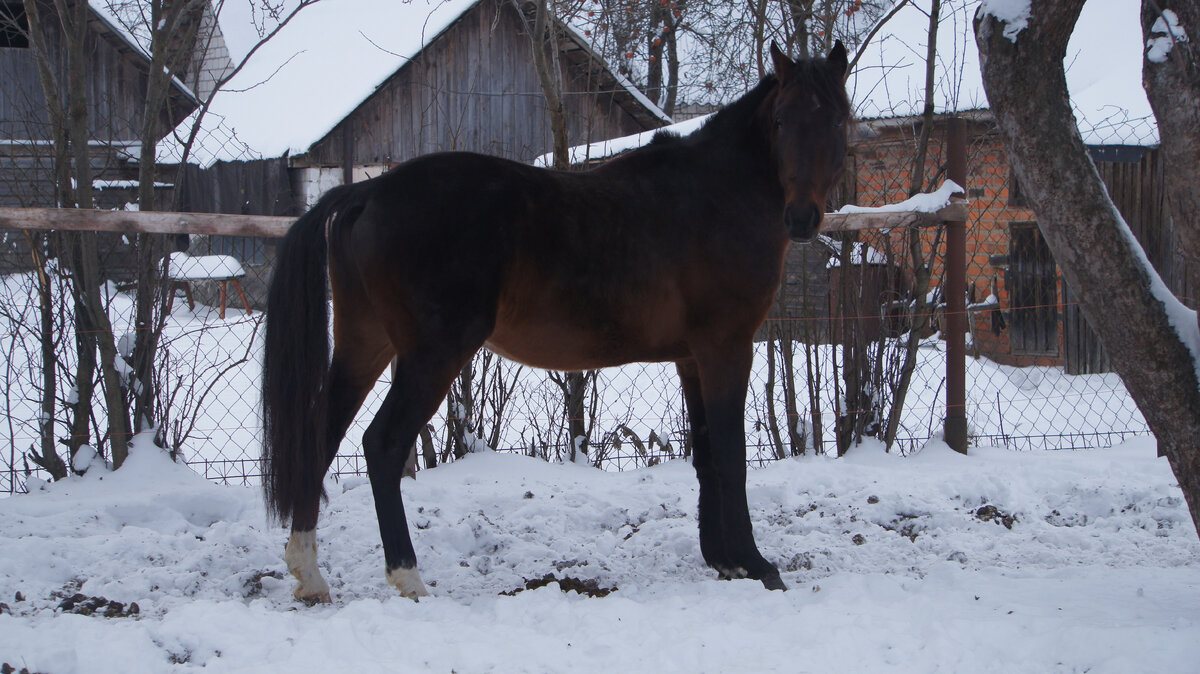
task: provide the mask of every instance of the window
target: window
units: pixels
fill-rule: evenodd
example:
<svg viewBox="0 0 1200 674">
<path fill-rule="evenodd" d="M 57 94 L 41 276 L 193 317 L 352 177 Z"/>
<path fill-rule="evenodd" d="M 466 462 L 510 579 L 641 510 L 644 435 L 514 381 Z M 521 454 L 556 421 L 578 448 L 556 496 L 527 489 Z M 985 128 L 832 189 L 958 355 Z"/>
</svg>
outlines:
<svg viewBox="0 0 1200 674">
<path fill-rule="evenodd" d="M 24 3 L 20 1 L 0 0 L 0 48 L 29 48 L 28 31 L 28 22 Z"/>
</svg>

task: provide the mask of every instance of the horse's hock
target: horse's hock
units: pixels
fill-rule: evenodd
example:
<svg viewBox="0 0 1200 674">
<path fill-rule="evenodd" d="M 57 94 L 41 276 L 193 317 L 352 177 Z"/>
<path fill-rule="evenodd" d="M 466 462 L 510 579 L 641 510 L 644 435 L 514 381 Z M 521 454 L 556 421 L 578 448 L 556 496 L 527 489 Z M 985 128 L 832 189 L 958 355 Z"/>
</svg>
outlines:
<svg viewBox="0 0 1200 674">
<path fill-rule="evenodd" d="M 247 315 L 251 314 L 252 310 L 240 282 L 247 273 L 235 257 L 224 255 L 191 256 L 183 252 L 171 253 L 167 261 L 167 276 L 171 282 L 167 311 L 171 311 L 177 290 L 183 290 L 190 310 L 195 310 L 195 303 L 192 290 L 192 282 L 207 281 L 215 282 L 219 288 L 219 317 L 224 320 L 228 297 L 228 287 L 231 283 L 241 299 Z"/>
</svg>

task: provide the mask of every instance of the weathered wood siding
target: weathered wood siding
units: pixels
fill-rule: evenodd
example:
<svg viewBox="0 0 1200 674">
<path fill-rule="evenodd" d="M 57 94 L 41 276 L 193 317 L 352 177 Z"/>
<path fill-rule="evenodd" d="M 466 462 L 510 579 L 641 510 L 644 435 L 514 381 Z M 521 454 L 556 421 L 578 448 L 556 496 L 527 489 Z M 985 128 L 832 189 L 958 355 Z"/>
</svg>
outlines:
<svg viewBox="0 0 1200 674">
<path fill-rule="evenodd" d="M 146 59 L 113 33 L 108 25 L 93 14 L 85 40 L 86 92 L 90 143 L 93 149 L 93 174 L 98 179 L 126 179 L 124 156 L 131 151 L 136 154 L 141 132 L 146 93 Z M 30 48 L 0 48 L 0 206 L 54 206 L 49 141 L 51 137 L 45 100 L 34 50 Z M 51 4 L 43 2 L 48 51 L 58 58 L 53 68 L 62 88 L 66 85 L 66 67 L 61 35 Z M 178 119 L 194 106 L 178 89 L 173 94 L 174 115 L 163 111 L 161 129 L 164 134 L 173 126 L 169 119 Z"/>
<path fill-rule="evenodd" d="M 93 15 L 85 43 L 86 89 L 91 140 L 130 142 L 140 138 L 146 91 L 147 60 L 113 34 L 107 25 Z M 0 140 L 46 140 L 50 138 L 44 97 L 38 73 L 34 50 L 27 48 L 0 48 Z M 46 20 L 48 49 L 60 59 L 55 65 L 55 72 L 64 87 L 66 67 L 61 34 L 55 21 Z M 55 11 L 47 4 L 43 9 L 44 16 L 51 20 Z M 188 107 L 176 91 L 174 105 Z M 165 112 L 162 118 L 164 125 L 169 124 Z"/>
<path fill-rule="evenodd" d="M 1093 148 L 1092 153 L 1099 173 L 1114 203 L 1144 249 L 1149 260 L 1173 292 L 1184 297 L 1191 306 L 1195 303 L 1189 299 L 1171 218 L 1167 209 L 1162 157 L 1158 149 L 1145 150 L 1141 148 Z M 1064 281 L 1063 348 L 1066 373 L 1079 374 L 1111 371 L 1111 365 L 1102 345 L 1078 307 L 1077 301 Z"/>
<path fill-rule="evenodd" d="M 286 158 L 255 161 L 219 162 L 206 170 L 190 164 L 186 166 L 180 184 L 180 210 L 187 212 L 282 216 L 298 216 L 300 212 L 299 200 L 293 192 Z M 245 293 L 254 309 L 264 309 L 268 283 L 274 262 L 277 239 L 264 237 L 237 235 L 208 235 L 198 236 L 193 234 L 188 241 L 179 241 L 177 246 L 192 255 L 222 254 L 235 256 L 247 271 L 247 276 L 240 281 Z M 218 286 L 213 282 L 199 282 L 192 285 L 197 300 L 208 305 L 216 305 Z"/>
<path fill-rule="evenodd" d="M 482 0 L 411 61 L 380 86 L 378 90 L 312 148 L 309 158 L 312 164 L 343 165 L 349 132 L 354 164 L 397 163 L 432 151 L 465 150 L 528 161 L 550 150 L 551 140 L 543 96 L 532 63 L 532 48 L 520 16 L 508 0 Z M 588 69 L 570 65 L 564 57 L 562 65 L 569 138 L 571 145 L 618 137 L 648 129 L 620 106 L 610 91 L 595 93 L 598 87 Z"/>
</svg>

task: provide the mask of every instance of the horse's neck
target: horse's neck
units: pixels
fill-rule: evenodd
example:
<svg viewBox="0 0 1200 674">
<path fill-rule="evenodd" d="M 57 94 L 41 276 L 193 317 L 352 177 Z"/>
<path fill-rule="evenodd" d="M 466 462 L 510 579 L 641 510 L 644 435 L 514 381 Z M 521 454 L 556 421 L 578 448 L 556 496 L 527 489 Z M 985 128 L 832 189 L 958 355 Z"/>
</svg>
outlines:
<svg viewBox="0 0 1200 674">
<path fill-rule="evenodd" d="M 725 187 L 738 190 L 745 197 L 753 194 L 766 199 L 782 201 L 782 187 L 778 177 L 778 167 L 766 131 L 761 128 L 761 124 L 756 124 L 754 129 L 744 127 L 699 140 L 697 151 L 699 155 L 707 157 L 707 161 L 695 163 L 695 169 L 713 172 L 725 177 L 731 183 Z M 740 132 L 743 136 L 737 137 L 733 132 Z"/>
</svg>

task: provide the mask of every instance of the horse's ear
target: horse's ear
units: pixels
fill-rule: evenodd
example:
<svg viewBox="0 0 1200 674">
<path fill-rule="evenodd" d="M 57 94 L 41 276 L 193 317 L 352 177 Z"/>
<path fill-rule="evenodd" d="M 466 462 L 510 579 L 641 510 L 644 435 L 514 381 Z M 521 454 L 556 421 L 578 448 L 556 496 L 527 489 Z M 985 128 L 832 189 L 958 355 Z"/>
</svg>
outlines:
<svg viewBox="0 0 1200 674">
<path fill-rule="evenodd" d="M 774 66 L 776 77 L 781 81 L 786 80 L 791 68 L 794 63 L 778 46 L 773 39 L 770 46 L 770 53 Z"/>
<path fill-rule="evenodd" d="M 843 44 L 840 40 L 836 40 L 834 45 L 827 58 L 827 62 L 835 72 L 841 79 L 845 79 L 845 77 L 848 66 L 847 52 Z"/>
</svg>

